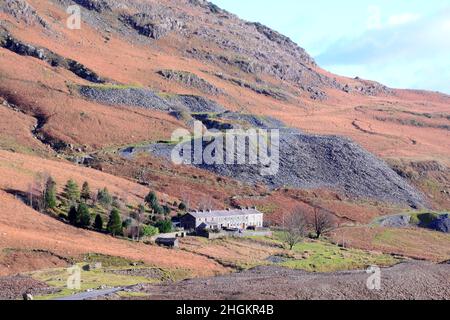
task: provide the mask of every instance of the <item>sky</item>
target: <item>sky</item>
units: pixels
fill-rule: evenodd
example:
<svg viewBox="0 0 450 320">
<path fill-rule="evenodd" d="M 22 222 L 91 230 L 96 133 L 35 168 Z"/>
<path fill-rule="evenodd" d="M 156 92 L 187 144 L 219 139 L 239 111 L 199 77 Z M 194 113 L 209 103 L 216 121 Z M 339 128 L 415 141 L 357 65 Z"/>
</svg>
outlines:
<svg viewBox="0 0 450 320">
<path fill-rule="evenodd" d="M 341 75 L 352 77 L 358 76 L 362 78 L 378 81 L 391 87 L 400 88 L 423 89 L 444 92 L 450 94 L 450 0 L 324 0 L 212 0 L 212 2 L 246 20 L 263 23 L 289 37 L 308 51 L 322 68 Z"/>
</svg>

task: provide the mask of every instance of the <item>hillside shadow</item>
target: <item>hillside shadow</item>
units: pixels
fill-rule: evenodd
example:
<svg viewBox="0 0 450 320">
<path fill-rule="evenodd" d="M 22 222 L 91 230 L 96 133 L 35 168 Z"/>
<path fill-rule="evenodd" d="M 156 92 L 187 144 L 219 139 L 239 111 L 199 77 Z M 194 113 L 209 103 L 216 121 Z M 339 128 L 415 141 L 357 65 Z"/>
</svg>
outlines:
<svg viewBox="0 0 450 320">
<path fill-rule="evenodd" d="M 33 193 L 31 197 L 29 192 L 25 192 L 21 190 L 13 189 L 4 189 L 5 192 L 13 196 L 27 206 L 31 207 L 35 210 L 39 210 L 39 203 L 41 199 L 38 195 L 34 194 Z M 31 203 L 31 198 L 32 200 L 32 206 Z"/>
</svg>

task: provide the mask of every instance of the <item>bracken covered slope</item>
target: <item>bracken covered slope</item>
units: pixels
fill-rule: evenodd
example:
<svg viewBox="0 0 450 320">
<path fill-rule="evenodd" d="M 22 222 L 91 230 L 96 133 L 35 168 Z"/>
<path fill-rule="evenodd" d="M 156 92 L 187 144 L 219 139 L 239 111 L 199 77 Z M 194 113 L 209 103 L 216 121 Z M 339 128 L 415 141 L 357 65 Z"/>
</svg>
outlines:
<svg viewBox="0 0 450 320">
<path fill-rule="evenodd" d="M 352 138 L 377 155 L 392 158 L 417 158 L 422 161 L 432 157 L 448 165 L 447 142 L 436 143 L 433 138 L 438 133 L 448 137 L 448 96 L 432 93 L 394 90 L 370 81 L 339 77 L 322 70 L 304 50 L 288 38 L 258 23 L 246 22 L 206 1 L 153 1 L 65 0 L 41 1 L 9 0 L 1 4 L 0 46 L 2 63 L 0 92 L 3 99 L 2 112 L 28 119 L 18 120 L 25 126 L 36 123 L 20 138 L 11 127 L 4 127 L 2 146 L 14 149 L 36 152 L 91 153 L 101 148 L 167 139 L 176 127 L 190 127 L 194 112 L 222 112 L 228 109 L 239 113 L 270 116 L 284 121 L 287 126 L 298 128 L 309 133 L 341 134 Z M 359 181 L 372 185 L 378 184 L 373 175 L 355 171 L 358 180 L 321 179 L 308 176 L 308 165 L 304 165 L 304 172 L 292 168 L 300 179 L 291 183 L 276 182 L 276 186 L 285 185 L 297 188 L 336 187 L 349 191 L 358 190 Z M 76 4 L 81 6 L 82 30 L 72 30 L 66 27 L 67 7 Z M 338 176 L 339 167 L 348 168 L 352 161 L 370 167 L 368 159 L 350 159 L 355 153 L 350 152 L 342 156 L 349 158 L 348 164 L 337 159 L 337 165 L 325 164 L 330 176 Z M 411 196 L 399 199 L 413 206 L 425 203 L 416 192 L 395 176 L 395 185 Z M 360 188 L 360 195 L 387 200 L 366 188 Z M 311 147 L 304 156 L 314 159 L 324 158 Z M 398 195 L 390 189 L 378 186 L 393 197 Z M 291 163 L 297 157 L 294 153 L 287 161 Z M 38 139 L 42 144 L 29 139 L 30 135 Z M 381 175 L 394 177 L 393 172 Z M 444 192 L 447 186 L 440 181 Z"/>
<path fill-rule="evenodd" d="M 321 69 L 302 48 L 286 37 L 258 23 L 244 21 L 208 2 L 197 0 L 48 0 L 5 0 L 0 2 L 0 147 L 2 151 L 1 169 L 22 168 L 28 180 L 38 173 L 32 166 L 41 161 L 52 161 L 43 171 L 53 166 L 61 184 L 75 174 L 75 167 L 55 158 L 75 161 L 112 174 L 103 178 L 130 183 L 140 182 L 143 189 L 136 202 L 151 188 L 163 192 L 172 200 L 189 199 L 194 209 L 206 200 L 216 207 L 258 205 L 272 222 L 299 205 L 309 211 L 313 203 L 327 209 L 346 222 L 368 222 L 376 216 L 423 205 L 442 210 L 450 208 L 450 97 L 439 93 L 392 89 L 369 80 L 344 78 Z M 268 181 L 249 172 L 238 174 L 228 168 L 196 168 L 174 165 L 151 155 L 132 158 L 122 157 L 119 150 L 137 150 L 141 147 L 169 141 L 173 131 L 179 128 L 191 129 L 194 118 L 203 121 L 206 127 L 224 129 L 237 126 L 288 127 L 298 133 L 285 138 L 285 144 L 294 146 L 283 151 L 283 174 Z M 68 234 L 82 239 L 83 249 L 96 247 L 91 238 L 104 244 L 110 239 L 87 232 L 79 232 L 37 214 L 8 193 L 9 188 L 26 193 L 27 183 L 18 183 L 3 175 L 0 179 L 3 199 L 1 229 L 15 237 L 4 236 L 1 247 L 14 246 L 14 239 L 21 246 L 47 248 L 55 240 L 53 229 L 63 228 Z M 76 4 L 81 7 L 81 30 L 70 30 L 66 25 L 68 7 Z M 120 241 L 114 241 L 114 250 L 101 247 L 106 254 L 116 251 L 125 256 L 126 249 Z M 45 219 L 37 233 L 24 233 L 19 230 L 31 230 L 34 219 Z M 60 241 L 69 241 L 68 250 L 79 253 L 82 248 L 66 237 Z M 133 257 L 140 258 L 141 248 L 133 248 Z M 8 222 L 8 216 L 18 217 L 15 226 Z M 156 259 L 160 264 L 170 263 L 158 255 Z M 211 271 L 220 272 L 220 267 L 212 264 Z"/>
</svg>

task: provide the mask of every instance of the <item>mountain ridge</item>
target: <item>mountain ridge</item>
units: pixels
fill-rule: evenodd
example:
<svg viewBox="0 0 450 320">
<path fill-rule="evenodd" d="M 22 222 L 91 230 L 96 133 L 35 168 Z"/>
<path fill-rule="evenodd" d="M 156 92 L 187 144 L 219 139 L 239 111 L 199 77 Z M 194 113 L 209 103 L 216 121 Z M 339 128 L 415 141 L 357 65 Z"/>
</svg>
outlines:
<svg viewBox="0 0 450 320">
<path fill-rule="evenodd" d="M 46 63 L 45 72 L 58 75 L 58 81 L 38 74 L 35 88 L 14 84 L 13 74 L 18 74 L 17 66 L 3 67 L 2 74 L 6 80 L 0 89 L 0 93 L 28 114 L 48 119 L 38 130 L 57 151 L 75 158 L 78 151 L 90 155 L 113 145 L 125 146 L 153 139 L 167 140 L 168 128 L 173 128 L 174 123 L 168 124 L 167 116 L 172 112 L 176 113 L 174 121 L 181 127 L 189 127 L 194 113 L 205 112 L 219 113 L 225 110 L 253 117 L 269 117 L 310 134 L 343 136 L 350 138 L 378 156 L 384 157 L 397 156 L 400 151 L 409 152 L 413 149 L 420 158 L 425 152 L 419 148 L 430 143 L 407 132 L 405 137 L 395 138 L 403 127 L 445 130 L 447 96 L 425 92 L 396 90 L 369 80 L 344 78 L 322 70 L 305 50 L 288 38 L 262 24 L 246 21 L 206 1 L 174 0 L 161 1 L 53 0 L 46 3 L 32 0 L 9 0 L 0 6 L 0 10 L 9 18 L 2 21 L 3 32 L 0 41 L 2 49 L 24 57 L 28 67 L 41 74 L 33 58 Z M 140 107 L 142 103 L 152 117 L 159 112 L 165 113 L 160 127 L 145 134 L 143 130 L 121 121 L 119 126 L 113 112 L 123 107 Z M 64 26 L 67 15 L 64 9 L 73 4 L 82 6 L 82 30 L 69 30 Z M 121 131 L 130 129 L 130 135 L 115 139 L 101 123 L 107 123 Z M 57 87 L 64 105 L 50 99 L 49 87 Z M 412 113 L 389 107 L 399 105 L 412 106 L 416 111 Z M 445 145 L 433 144 L 446 162 L 448 153 L 443 149 Z M 30 99 L 23 94 L 31 91 L 35 102 L 21 105 L 20 101 Z M 101 138 L 94 143 L 88 135 L 101 132 Z M 226 119 L 222 127 L 232 126 L 236 119 Z M 426 111 L 422 99 L 431 105 L 433 112 Z M 206 119 L 210 125 L 217 125 L 217 119 Z M 394 111 L 399 114 L 395 118 L 384 115 Z M 192 104 L 199 104 L 197 109 L 192 109 Z M 37 28 L 26 29 L 33 23 Z M 293 184 L 298 188 L 304 184 Z M 27 109 L 32 104 L 32 110 Z"/>
</svg>

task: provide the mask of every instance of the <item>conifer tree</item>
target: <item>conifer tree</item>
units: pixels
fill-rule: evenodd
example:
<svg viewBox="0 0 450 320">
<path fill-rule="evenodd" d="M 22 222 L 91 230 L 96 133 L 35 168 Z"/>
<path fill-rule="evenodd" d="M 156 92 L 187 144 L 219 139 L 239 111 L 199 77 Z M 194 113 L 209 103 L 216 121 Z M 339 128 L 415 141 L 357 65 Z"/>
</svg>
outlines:
<svg viewBox="0 0 450 320">
<path fill-rule="evenodd" d="M 122 232 L 122 223 L 119 210 L 115 207 L 111 212 L 110 214 L 108 223 L 107 228 L 108 232 L 115 236 L 116 235 L 120 235 Z"/>
</svg>

